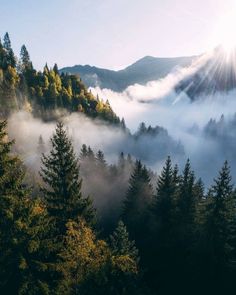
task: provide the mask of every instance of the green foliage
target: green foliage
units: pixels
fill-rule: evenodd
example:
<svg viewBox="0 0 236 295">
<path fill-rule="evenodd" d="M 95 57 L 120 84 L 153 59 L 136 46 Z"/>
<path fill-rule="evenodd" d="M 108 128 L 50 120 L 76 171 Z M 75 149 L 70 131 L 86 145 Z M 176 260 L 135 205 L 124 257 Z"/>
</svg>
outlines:
<svg viewBox="0 0 236 295">
<path fill-rule="evenodd" d="M 157 225 L 161 227 L 165 233 L 165 228 L 170 228 L 171 222 L 173 223 L 172 216 L 173 218 L 173 211 L 175 206 L 176 200 L 176 194 L 175 196 L 177 185 L 176 177 L 171 165 L 171 161 L 170 157 L 168 157 L 161 173 L 158 178 L 156 192 L 153 203 L 152 208 L 153 213 L 156 219 Z"/>
<path fill-rule="evenodd" d="M 88 91 L 86 87 L 78 76 L 65 74 L 60 74 L 56 63 L 51 70 L 46 63 L 43 72 L 34 70 L 29 53 L 24 44 L 21 48 L 18 65 L 11 46 L 11 42 L 8 33 L 5 34 L 3 45 L 0 41 L 0 103 L 3 107 L 1 111 L 2 115 L 6 116 L 17 108 L 25 108 L 29 103 L 35 115 L 47 119 L 54 118 L 55 114 L 58 109 L 70 112 L 81 112 L 92 118 L 98 118 L 107 121 L 111 123 L 121 125 L 124 129 L 125 123 L 118 118 L 113 111 L 108 101 L 104 102 L 98 98 L 94 97 L 90 91 Z M 25 99 L 21 100 L 23 96 Z"/>
<path fill-rule="evenodd" d="M 49 215 L 55 219 L 56 225 L 56 229 L 63 232 L 65 230 L 65 226 L 68 220 L 77 220 L 78 217 L 84 217 L 87 222 L 91 224 L 94 220 L 94 210 L 92 207 L 90 199 L 83 197 L 81 191 L 82 181 L 79 176 L 79 170 L 78 161 L 75 156 L 72 144 L 65 131 L 62 123 L 57 123 L 56 131 L 51 139 L 52 149 L 48 156 L 44 155 L 43 154 L 42 161 L 41 175 L 45 185 L 42 190 L 48 209 Z"/>
<path fill-rule="evenodd" d="M 129 184 L 129 188 L 126 195 L 125 199 L 123 203 L 123 211 L 121 217 L 127 227 L 129 232 L 131 236 L 136 242 L 139 248 L 143 248 L 143 244 L 147 242 L 142 238 L 142 233 L 146 231 L 147 227 L 147 221 L 148 217 L 147 212 L 152 200 L 153 190 L 149 174 L 145 166 L 142 165 L 141 161 L 136 161 L 133 171 L 130 177 Z"/>
<path fill-rule="evenodd" d="M 79 159 L 85 177 L 89 179 L 89 183 L 99 189 L 99 183 L 102 179 L 102 186 L 107 183 L 115 183 L 116 178 L 120 179 L 127 168 L 134 167 L 129 180 L 129 186 L 123 204 L 122 219 L 106 241 L 107 236 L 102 232 L 96 233 L 94 225 L 94 210 L 89 199 L 82 196 L 82 184 L 79 165 L 70 140 L 62 124 L 58 123 L 56 131 L 51 140 L 52 149 L 49 155 L 43 155 L 41 175 L 44 182 L 40 198 L 31 196 L 30 191 L 24 183 L 25 174 L 20 160 L 11 154 L 12 141 L 7 140 L 6 122 L 0 122 L 0 290 L 1 294 L 79 294 L 84 295 L 101 294 L 190 294 L 200 294 L 203 290 L 208 294 L 233 294 L 235 290 L 236 216 L 235 191 L 231 181 L 230 169 L 226 161 L 214 183 L 205 196 L 202 180 L 197 180 L 188 160 L 181 175 L 177 166 L 173 167 L 169 156 L 161 173 L 157 179 L 156 191 L 153 195 L 150 174 L 140 161 L 136 161 L 134 166 L 130 156 L 126 158 L 122 152 L 117 165 L 109 166 L 102 151 L 94 153 L 91 147 L 83 145 Z M 120 212 L 117 203 L 109 202 L 109 214 L 114 215 L 115 210 Z M 38 146 L 39 153 L 44 152 L 44 139 L 40 136 Z"/>
<path fill-rule="evenodd" d="M 9 65 L 10 66 L 14 68 L 16 65 L 16 59 L 13 52 L 11 45 L 11 43 L 10 38 L 8 33 L 6 33 L 4 37 L 3 47 L 5 51 L 4 61 L 3 68 L 5 67 L 6 69 Z"/>
<path fill-rule="evenodd" d="M 134 241 L 130 241 L 128 232 L 127 231 L 126 227 L 122 221 L 119 221 L 118 224 L 117 228 L 115 230 L 111 236 L 110 234 L 110 240 L 111 250 L 114 256 L 115 255 L 128 255 L 133 259 L 138 262 L 138 251 L 136 247 L 135 248 L 135 243 Z"/>
<path fill-rule="evenodd" d="M 42 242 L 47 225 L 46 213 L 45 209 L 37 199 L 33 200 L 29 197 L 29 192 L 25 187 L 23 183 L 24 177 L 24 170 L 21 163 L 18 158 L 11 155 L 10 152 L 13 142 L 8 141 L 6 131 L 6 122 L 0 122 L 0 216 L 0 290 L 1 294 L 49 294 L 48 286 L 44 278 L 44 273 L 41 267 L 45 266 L 41 256 L 41 250 Z"/>
<path fill-rule="evenodd" d="M 19 64 L 20 68 L 19 70 L 26 75 L 27 75 L 29 71 L 31 71 L 33 68 L 32 62 L 31 62 L 29 53 L 28 52 L 25 45 L 24 44 L 21 48 L 20 55 L 20 60 Z M 30 75 L 30 72 L 29 74 Z"/>
<path fill-rule="evenodd" d="M 213 267 L 215 272 L 224 267 L 229 263 L 232 247 L 230 244 L 232 236 L 231 228 L 232 222 L 235 218 L 236 211 L 234 205 L 233 186 L 231 180 L 230 169 L 227 162 L 225 162 L 224 165 L 219 173 L 219 175 L 214 184 L 210 189 L 208 193 L 206 207 L 206 213 L 204 227 L 204 233 L 207 238 L 206 243 L 206 250 L 208 251 L 207 258 L 211 263 L 211 267 Z"/>
</svg>

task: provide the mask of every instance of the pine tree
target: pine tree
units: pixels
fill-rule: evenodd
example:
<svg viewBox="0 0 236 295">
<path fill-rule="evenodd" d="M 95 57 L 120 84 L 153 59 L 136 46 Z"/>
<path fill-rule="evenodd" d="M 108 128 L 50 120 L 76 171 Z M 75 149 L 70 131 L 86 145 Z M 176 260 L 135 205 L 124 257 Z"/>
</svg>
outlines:
<svg viewBox="0 0 236 295">
<path fill-rule="evenodd" d="M 58 123 L 56 129 L 55 133 L 51 139 L 52 149 L 48 156 L 43 155 L 42 160 L 41 176 L 45 184 L 44 188 L 42 189 L 46 202 L 49 214 L 51 216 L 56 220 L 56 228 L 63 233 L 65 230 L 65 226 L 68 220 L 77 220 L 78 217 L 83 217 L 89 223 L 93 223 L 94 219 L 94 210 L 92 207 L 90 199 L 83 197 L 81 191 L 82 181 L 79 176 L 79 171 L 78 160 L 75 155 L 72 144 L 65 131 L 62 123 Z"/>
<path fill-rule="evenodd" d="M 104 170 L 106 169 L 107 165 L 104 155 L 104 153 L 100 150 L 99 150 L 96 155 L 96 160 L 98 168 Z"/>
<path fill-rule="evenodd" d="M 86 144 L 83 144 L 81 149 L 79 159 L 80 157 L 80 161 L 86 158 L 88 154 L 88 152 Z"/>
<path fill-rule="evenodd" d="M 88 146 L 88 150 L 87 154 L 90 161 L 93 162 L 95 161 L 95 156 L 93 151 L 90 146 Z"/>
<path fill-rule="evenodd" d="M 135 243 L 134 241 L 130 241 L 128 232 L 126 227 L 122 221 L 119 221 L 117 227 L 113 233 L 114 234 L 110 235 L 110 240 L 111 250 L 114 255 L 128 255 L 133 259 L 138 262 L 138 251 L 136 247 L 135 248 Z"/>
<path fill-rule="evenodd" d="M 152 217 L 149 225 L 150 229 L 149 230 L 151 238 L 147 250 L 146 258 L 150 272 L 149 275 L 152 278 L 154 287 L 157 283 L 165 285 L 165 281 L 168 277 L 172 279 L 173 273 L 173 267 L 176 253 L 175 248 L 175 243 L 176 235 L 175 231 L 176 225 L 176 191 L 178 187 L 178 181 L 179 177 L 177 168 L 173 170 L 170 157 L 168 157 L 160 175 L 158 178 L 156 191 L 151 208 Z M 155 281 L 158 276 L 159 280 Z"/>
<path fill-rule="evenodd" d="M 204 196 L 204 193 L 205 189 L 204 184 L 201 178 L 199 178 L 194 185 L 194 188 L 193 188 L 196 201 L 198 203 L 203 200 Z"/>
<path fill-rule="evenodd" d="M 109 274 L 108 288 L 111 294 L 115 291 L 115 294 L 140 294 L 144 294 L 140 287 L 140 276 L 138 262 L 139 262 L 138 251 L 135 246 L 135 242 L 130 240 L 126 227 L 122 221 L 119 221 L 117 227 L 113 233 L 110 237 L 110 246 L 112 258 L 111 259 L 111 268 Z"/>
<path fill-rule="evenodd" d="M 198 201 L 198 196 L 195 195 L 196 191 L 193 190 L 196 188 L 195 181 L 195 177 L 194 173 L 191 169 L 190 161 L 188 159 L 184 168 L 183 174 L 180 178 L 180 182 L 178 192 L 177 202 L 178 212 L 178 223 L 180 238 L 180 243 L 184 243 L 186 249 L 187 247 L 187 241 L 191 244 L 191 240 L 194 235 L 194 231 L 197 201 Z"/>
<path fill-rule="evenodd" d="M 55 73 L 55 74 L 59 75 L 59 70 L 57 64 L 55 62 L 53 69 L 53 70 Z"/>
<path fill-rule="evenodd" d="M 5 67 L 10 66 L 14 68 L 16 65 L 16 59 L 13 52 L 11 45 L 11 43 L 10 38 L 8 33 L 6 33 L 4 37 L 4 39 L 3 46 L 6 51 L 6 63 Z"/>
<path fill-rule="evenodd" d="M 179 185 L 177 191 L 176 215 L 175 236 L 175 256 L 176 254 L 175 264 L 172 269 L 181 270 L 175 277 L 176 281 L 180 281 L 180 284 L 185 284 L 181 277 L 184 276 L 187 280 L 187 282 L 181 290 L 188 292 L 187 291 L 188 287 L 192 285 L 194 281 L 195 277 L 197 273 L 195 254 L 195 250 L 199 239 L 197 222 L 198 218 L 198 206 L 199 202 L 202 197 L 202 191 L 199 191 L 201 183 L 196 184 L 195 179 L 195 175 L 191 168 L 190 162 L 188 158 L 182 174 L 179 178 Z M 201 192 L 201 196 L 197 195 Z"/>
<path fill-rule="evenodd" d="M 130 234 L 132 238 L 134 238 L 140 249 L 142 243 L 141 239 L 142 240 L 141 236 L 144 231 L 145 225 L 146 227 L 147 210 L 150 204 L 152 199 L 153 191 L 148 172 L 145 166 L 142 165 L 141 161 L 136 161 L 134 169 L 129 181 L 129 188 L 125 197 L 123 211 L 122 215 L 122 219 L 127 227 Z"/>
<path fill-rule="evenodd" d="M 196 213 L 195 217 L 196 229 L 197 233 L 196 234 L 199 238 L 199 240 L 202 233 L 202 226 L 204 222 L 205 218 L 206 208 L 206 204 L 205 189 L 204 184 L 201 178 L 199 178 L 197 182 L 195 184 L 193 190 L 194 196 L 195 194 L 196 204 Z"/>
<path fill-rule="evenodd" d="M 6 53 L 4 49 L 0 38 L 0 67 L 1 69 L 4 68 L 5 64 L 5 57 Z"/>
<path fill-rule="evenodd" d="M 49 69 L 47 63 L 46 63 L 43 69 L 43 74 L 46 79 L 49 75 Z"/>
<path fill-rule="evenodd" d="M 177 187 L 179 184 L 180 179 L 179 172 L 179 168 L 177 164 L 174 166 L 173 173 L 173 181 L 176 185 Z"/>
<path fill-rule="evenodd" d="M 5 49 L 5 50 L 9 51 L 11 48 L 11 43 L 10 38 L 8 32 L 6 32 L 4 36 L 4 41 L 3 45 Z"/>
<path fill-rule="evenodd" d="M 29 192 L 23 183 L 25 174 L 21 163 L 18 158 L 11 155 L 10 152 L 13 142 L 7 140 L 6 126 L 6 122 L 0 122 L 0 217 L 0 294 L 49 294 L 48 284 L 46 283 L 43 270 L 46 266 L 44 260 L 41 256 L 41 250 L 47 228 L 48 221 L 46 211 L 40 202 L 36 199 L 32 200 L 29 195 Z"/>
<path fill-rule="evenodd" d="M 231 229 L 232 221 L 235 215 L 235 206 L 232 206 L 233 194 L 233 187 L 230 172 L 230 168 L 226 160 L 219 174 L 218 178 L 214 180 L 214 183 L 208 192 L 206 210 L 206 217 L 204 227 L 204 231 L 206 239 L 205 249 L 206 253 L 206 257 L 205 262 L 208 263 L 208 270 L 213 277 L 213 281 L 214 279 L 221 280 L 223 275 L 230 260 L 230 258 L 233 248 L 231 244 L 232 233 Z"/>
<path fill-rule="evenodd" d="M 175 182 L 176 178 L 176 176 L 172 168 L 171 161 L 170 157 L 168 157 L 162 171 L 160 176 L 158 178 L 156 192 L 153 203 L 152 210 L 154 214 L 157 219 L 157 224 L 160 223 L 164 231 L 166 231 L 166 227 L 168 228 L 173 221 L 172 219 L 173 209 L 175 205 L 175 195 L 177 183 Z"/>
<path fill-rule="evenodd" d="M 145 134 L 147 130 L 146 124 L 143 122 L 141 122 L 139 127 L 138 132 L 140 134 Z"/>
<path fill-rule="evenodd" d="M 22 68 L 22 72 L 25 72 L 27 70 L 31 70 L 32 68 L 32 63 L 30 59 L 30 56 L 27 50 L 25 45 L 24 44 L 21 48 L 20 55 L 20 60 Z"/>
</svg>

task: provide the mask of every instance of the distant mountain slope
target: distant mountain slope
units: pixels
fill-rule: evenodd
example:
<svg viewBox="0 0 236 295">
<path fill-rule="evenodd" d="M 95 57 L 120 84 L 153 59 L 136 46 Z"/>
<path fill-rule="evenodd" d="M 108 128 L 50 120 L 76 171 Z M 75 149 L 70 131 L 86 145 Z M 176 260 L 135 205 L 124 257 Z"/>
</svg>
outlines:
<svg viewBox="0 0 236 295">
<path fill-rule="evenodd" d="M 83 65 L 77 65 L 70 67 L 61 68 L 60 72 L 63 72 L 73 74 L 79 74 L 85 84 L 89 87 L 93 87 L 98 86 L 102 88 L 107 88 L 111 89 L 115 91 L 122 91 L 130 85 L 132 85 L 136 83 L 140 84 L 144 84 L 149 81 L 156 80 L 162 78 L 167 75 L 170 71 L 179 66 L 183 67 L 189 65 L 195 57 L 193 57 L 157 58 L 153 57 L 147 56 L 138 61 L 122 70 L 116 71 L 94 67 L 89 65 L 81 66 Z"/>
</svg>

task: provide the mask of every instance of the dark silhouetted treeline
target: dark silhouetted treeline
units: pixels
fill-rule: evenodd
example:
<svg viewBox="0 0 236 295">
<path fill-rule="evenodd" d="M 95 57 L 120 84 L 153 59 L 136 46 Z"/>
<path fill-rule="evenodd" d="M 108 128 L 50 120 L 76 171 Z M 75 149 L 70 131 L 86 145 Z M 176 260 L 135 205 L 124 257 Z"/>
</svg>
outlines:
<svg viewBox="0 0 236 295">
<path fill-rule="evenodd" d="M 183 171 L 179 171 L 178 166 L 172 164 L 169 156 L 158 178 L 138 160 L 133 161 L 131 157 L 121 153 L 117 164 L 109 165 L 106 161 L 102 150 L 95 153 L 89 146 L 83 145 L 78 159 L 62 123 L 58 123 L 54 134 L 51 139 L 51 152 L 42 155 L 42 162 L 40 172 L 41 181 L 39 189 L 33 190 L 25 181 L 25 169 L 19 158 L 11 153 L 13 142 L 8 140 L 5 120 L 0 125 L 0 294 L 7 294 L 169 294 L 235 294 L 236 258 L 236 200 L 235 189 L 231 180 L 229 164 L 225 162 L 218 175 L 209 189 L 205 189 L 201 179 L 197 179 L 188 159 Z M 82 192 L 83 181 L 99 189 L 114 184 L 114 190 L 106 191 L 106 202 L 111 205 L 105 210 L 96 210 L 100 203 L 93 204 L 93 196 L 88 196 Z M 44 152 L 43 141 L 40 137 L 38 149 L 39 153 Z M 113 203 L 113 197 L 120 195 Z M 93 179 L 101 173 L 101 178 Z"/>
</svg>

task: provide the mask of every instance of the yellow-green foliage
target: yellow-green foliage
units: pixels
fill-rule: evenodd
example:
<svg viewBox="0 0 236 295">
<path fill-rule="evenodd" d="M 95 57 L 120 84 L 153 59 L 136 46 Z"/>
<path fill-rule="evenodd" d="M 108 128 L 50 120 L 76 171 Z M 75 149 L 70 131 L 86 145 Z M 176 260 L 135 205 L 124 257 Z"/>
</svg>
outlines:
<svg viewBox="0 0 236 295">
<path fill-rule="evenodd" d="M 63 244 L 64 246 L 59 256 L 61 258 L 62 262 L 58 264 L 58 270 L 63 274 L 63 278 L 58 287 L 59 293 L 68 294 L 72 294 L 77 289 L 87 288 L 88 282 L 103 286 L 119 279 L 127 275 L 130 276 L 136 276 L 138 273 L 138 269 L 137 262 L 127 254 L 128 255 L 114 255 L 106 242 L 102 240 L 97 239 L 95 234 L 92 229 L 87 226 L 85 222 L 82 219 L 77 222 L 69 221 L 67 224 L 67 230 Z"/>
<path fill-rule="evenodd" d="M 120 121 L 111 108 L 108 102 L 99 102 L 86 87 L 77 75 L 60 74 L 56 65 L 50 70 L 46 64 L 42 72 L 34 70 L 28 51 L 23 44 L 21 51 L 21 55 L 18 64 L 16 64 L 16 59 L 10 46 L 9 36 L 7 34 L 8 48 L 6 48 L 0 43 L 0 95 L 1 113 L 8 114 L 17 108 L 22 108 L 26 101 L 22 101 L 22 97 L 27 97 L 34 113 L 41 116 L 57 109 L 65 109 L 70 112 L 82 112 L 86 115 L 95 118 L 97 117 L 115 124 L 120 123 Z"/>
</svg>

